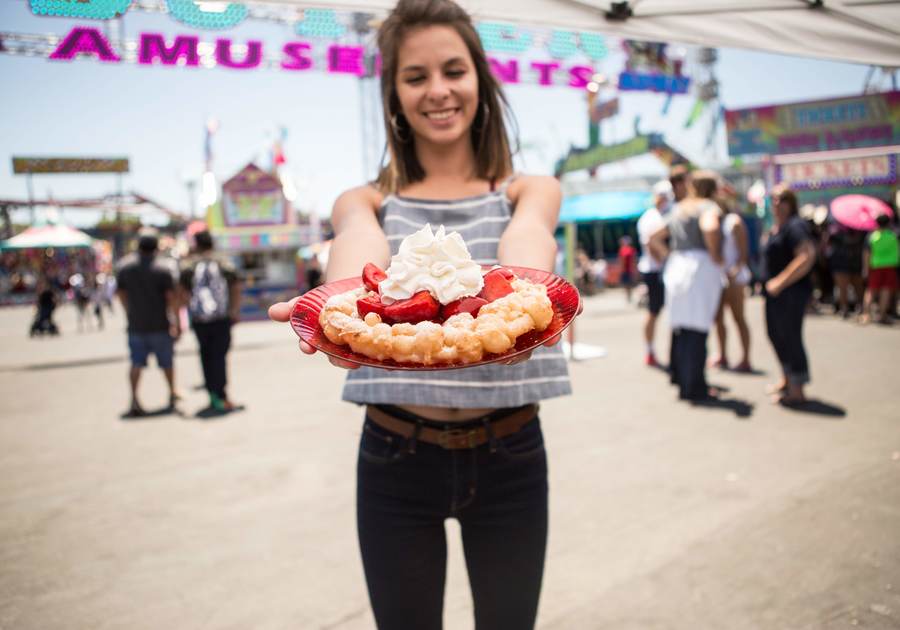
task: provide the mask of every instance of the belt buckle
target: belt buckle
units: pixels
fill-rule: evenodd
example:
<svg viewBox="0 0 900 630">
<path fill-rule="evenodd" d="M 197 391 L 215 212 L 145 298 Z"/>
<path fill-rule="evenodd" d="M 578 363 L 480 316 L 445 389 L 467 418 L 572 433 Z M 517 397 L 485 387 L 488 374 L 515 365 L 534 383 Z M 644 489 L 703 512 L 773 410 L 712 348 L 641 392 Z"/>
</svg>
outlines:
<svg viewBox="0 0 900 630">
<path fill-rule="evenodd" d="M 461 429 L 453 429 L 440 432 L 438 436 L 438 443 L 442 448 L 450 450 L 465 448 L 474 448 L 476 445 L 477 433 L 476 429 L 465 430 Z M 460 439 L 464 441 L 462 446 L 451 444 L 451 441 L 455 441 L 456 439 Z"/>
</svg>

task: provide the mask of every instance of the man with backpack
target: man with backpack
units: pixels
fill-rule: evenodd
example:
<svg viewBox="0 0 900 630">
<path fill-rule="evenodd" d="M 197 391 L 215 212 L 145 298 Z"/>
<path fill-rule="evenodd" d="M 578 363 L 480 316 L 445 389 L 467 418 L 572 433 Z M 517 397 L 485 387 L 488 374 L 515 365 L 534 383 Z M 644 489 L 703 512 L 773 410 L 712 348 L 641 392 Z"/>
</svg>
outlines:
<svg viewBox="0 0 900 630">
<path fill-rule="evenodd" d="M 188 305 L 189 317 L 198 342 L 205 383 L 210 399 L 210 409 L 219 412 L 235 411 L 235 406 L 229 399 L 226 392 L 226 358 L 231 342 L 231 326 L 239 320 L 240 306 L 240 283 L 232 266 L 214 255 L 212 235 L 205 230 L 195 234 L 196 254 L 182 270 L 180 282 L 184 302 Z"/>
</svg>

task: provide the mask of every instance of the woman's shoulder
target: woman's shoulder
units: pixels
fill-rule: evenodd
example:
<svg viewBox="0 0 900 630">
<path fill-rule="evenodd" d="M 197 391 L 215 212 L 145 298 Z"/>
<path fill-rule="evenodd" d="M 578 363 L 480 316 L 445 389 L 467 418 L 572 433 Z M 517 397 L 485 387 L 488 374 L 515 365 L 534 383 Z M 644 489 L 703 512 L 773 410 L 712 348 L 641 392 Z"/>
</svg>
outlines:
<svg viewBox="0 0 900 630">
<path fill-rule="evenodd" d="M 368 184 L 347 189 L 339 195 L 334 204 L 334 212 L 345 212 L 356 209 L 371 209 L 374 213 L 379 209 L 383 202 L 385 195 L 372 184 Z"/>
<path fill-rule="evenodd" d="M 514 174 L 508 179 L 507 196 L 514 205 L 523 193 L 533 194 L 535 193 L 553 195 L 561 195 L 561 187 L 558 179 L 552 176 L 540 175 Z"/>
</svg>

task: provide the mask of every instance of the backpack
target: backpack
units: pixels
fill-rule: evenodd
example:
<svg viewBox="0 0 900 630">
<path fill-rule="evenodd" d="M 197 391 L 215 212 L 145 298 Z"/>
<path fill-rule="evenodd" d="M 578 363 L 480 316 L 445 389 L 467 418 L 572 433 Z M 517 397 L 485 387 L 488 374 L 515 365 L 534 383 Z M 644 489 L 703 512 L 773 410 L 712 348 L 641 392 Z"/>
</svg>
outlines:
<svg viewBox="0 0 900 630">
<path fill-rule="evenodd" d="M 201 260 L 195 265 L 189 308 L 191 320 L 202 323 L 220 320 L 227 318 L 228 302 L 228 284 L 218 263 L 213 260 Z"/>
</svg>

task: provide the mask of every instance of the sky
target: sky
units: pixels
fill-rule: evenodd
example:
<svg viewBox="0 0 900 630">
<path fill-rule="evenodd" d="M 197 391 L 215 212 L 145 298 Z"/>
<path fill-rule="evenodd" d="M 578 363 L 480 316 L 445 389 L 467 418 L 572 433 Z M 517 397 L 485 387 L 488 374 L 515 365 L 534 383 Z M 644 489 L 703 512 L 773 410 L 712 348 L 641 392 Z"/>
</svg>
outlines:
<svg viewBox="0 0 900 630">
<path fill-rule="evenodd" d="M 136 191 L 186 214 L 192 203 L 186 183 L 202 171 L 205 121 L 214 116 L 220 123 L 214 141 L 214 172 L 221 183 L 253 159 L 261 158 L 279 128 L 287 129 L 285 149 L 289 169 L 299 189 L 298 207 L 326 216 L 339 192 L 369 180 L 375 173 L 364 171 L 360 85 L 356 77 L 318 72 L 288 72 L 277 69 L 233 70 L 225 68 L 148 67 L 131 64 L 104 64 L 93 58 L 67 62 L 0 54 L 0 74 L 5 96 L 0 102 L 0 198 L 27 199 L 26 177 L 12 174 L 11 156 L 127 156 L 132 170 L 123 179 L 123 189 Z M 722 48 L 715 68 L 722 104 L 728 109 L 860 94 L 868 71 L 866 66 Z M 587 140 L 586 92 L 563 86 L 516 85 L 505 88 L 518 124 L 522 151 L 516 160 L 519 171 L 547 175 L 572 145 L 583 146 Z M 622 142 L 633 135 L 637 116 L 640 132 L 662 132 L 668 143 L 702 166 L 718 166 L 729 162 L 722 124 L 709 141 L 712 112 L 689 129 L 683 126 L 694 103 L 693 96 L 677 96 L 663 115 L 664 95 L 630 93 L 621 95 L 620 115 L 602 124 L 601 137 L 604 143 Z M 162 14 L 131 11 L 123 18 L 126 39 L 136 39 L 138 32 L 199 35 L 203 42 L 227 35 L 237 42 L 257 38 L 279 48 L 286 41 L 300 39 L 288 26 L 250 20 L 227 32 L 197 31 Z M 0 31 L 65 35 L 74 25 L 102 27 L 103 22 L 32 16 L 27 0 L 0 0 Z M 115 175 L 35 175 L 34 196 L 65 198 L 103 195 L 117 190 Z M 650 156 L 600 170 L 600 176 L 612 179 L 634 175 L 664 175 L 663 166 Z M 66 210 L 63 221 L 86 227 L 98 219 L 96 213 Z M 613 77 L 620 70 L 625 56 L 613 52 L 597 69 Z"/>
</svg>

